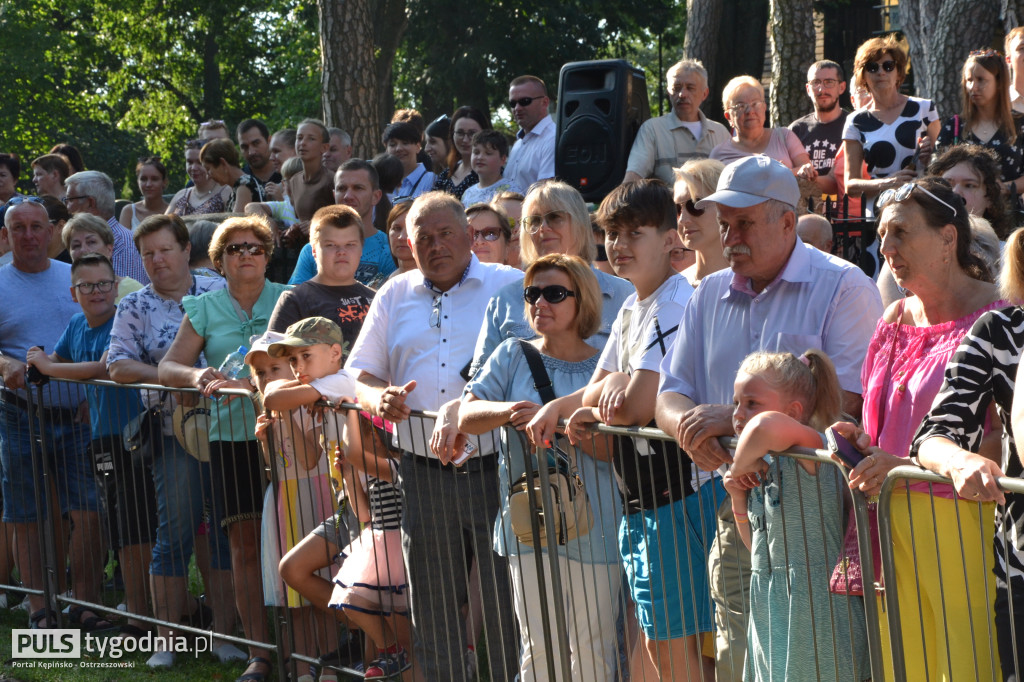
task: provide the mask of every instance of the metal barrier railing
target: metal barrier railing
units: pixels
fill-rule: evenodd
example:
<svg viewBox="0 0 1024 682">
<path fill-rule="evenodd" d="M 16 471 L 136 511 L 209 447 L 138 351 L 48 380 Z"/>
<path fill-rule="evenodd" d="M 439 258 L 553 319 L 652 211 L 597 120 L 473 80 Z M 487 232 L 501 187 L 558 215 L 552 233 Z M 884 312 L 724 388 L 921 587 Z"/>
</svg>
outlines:
<svg viewBox="0 0 1024 682">
<path fill-rule="evenodd" d="M 1008 539 L 995 531 L 995 504 L 969 501 L 951 493 L 951 480 L 911 465 L 893 468 L 882 485 L 878 503 L 878 517 L 884 585 L 884 601 L 889 633 L 887 643 L 892 659 L 886 658 L 888 679 L 1001 679 L 1008 663 L 1000 661 L 993 615 L 997 589 L 993 575 L 995 556 L 993 542 L 1006 545 Z M 1006 493 L 1024 494 L 1024 481 L 1002 477 L 996 483 Z M 1007 674 L 1021 677 L 1016 660 L 1010 663 Z M 927 484 L 927 492 L 906 487 L 914 481 Z M 950 535 L 960 540 L 954 547 L 949 544 Z M 1008 581 L 1004 589 L 1012 591 L 1013 581 Z M 1010 626 L 1016 628 L 1011 611 Z"/>
<path fill-rule="evenodd" d="M 505 426 L 499 441 L 489 434 L 472 438 L 476 451 L 463 468 L 441 466 L 423 455 L 437 415 L 417 412 L 396 438 L 386 423 L 348 417 L 357 406 L 326 404 L 310 413 L 303 408 L 267 424 L 267 509 L 275 515 L 280 573 L 265 553 L 262 584 L 238 586 L 255 605 L 276 593 L 273 635 L 262 642 L 227 631 L 214 633 L 218 640 L 275 651 L 282 676 L 284 655 L 311 665 L 345 640 L 334 620 L 362 629 L 377 650 L 401 643 L 424 679 L 470 679 L 486 666 L 491 680 L 511 679 L 525 667 L 525 679 L 696 679 L 671 656 L 659 654 L 659 643 L 674 639 L 675 626 L 716 608 L 706 583 L 708 538 L 719 538 L 724 525 L 716 510 L 728 497 L 701 486 L 691 492 L 695 504 L 642 527 L 634 509 L 624 507 L 620 491 L 622 471 L 612 464 L 624 438 L 650 450 L 647 457 L 676 457 L 671 438 L 656 429 L 598 427 L 579 449 L 560 437 L 554 445 L 568 457 L 570 470 L 560 469 L 550 448 L 533 448 L 520 432 Z M 899 588 L 891 522 L 894 488 L 906 477 L 937 484 L 949 481 L 916 468 L 895 468 L 884 485 L 878 506 L 885 590 L 877 590 L 867 499 L 855 492 L 851 498 L 864 583 L 863 617 L 855 601 L 828 599 L 807 605 L 815 678 L 841 678 L 841 662 L 858 656 L 853 641 L 838 637 L 846 631 L 863 634 L 872 679 L 906 679 L 906 624 L 912 621 Z M 786 525 L 771 560 L 801 578 L 786 585 L 787 594 L 815 593 L 837 552 L 834 523 L 802 511 L 840 505 L 835 487 L 823 487 L 825 479 L 847 483 L 846 473 L 821 450 L 796 449 L 775 458 L 770 473 L 778 480 L 794 482 L 785 494 L 795 495 L 799 518 Z M 95 597 L 65 594 L 62 534 L 54 514 L 38 517 L 46 581 L 37 589 L 0 585 L 43 596 L 45 600 L 193 634 L 210 634 L 209 624 L 165 621 L 145 608 L 119 612 L 110 591 Z M 68 457 L 52 437 L 76 417 L 71 411 L 39 410 L 38 388 L 28 407 L 39 417 L 28 422 L 34 502 L 39 509 L 53 509 L 61 500 L 54 457 Z M 514 527 L 508 497 L 517 479 L 536 480 L 541 491 L 551 491 L 562 473 L 572 481 L 574 466 L 584 483 L 594 520 L 588 532 L 572 536 L 554 510 L 551 494 L 526 495 L 527 525 Z M 645 560 L 671 574 L 652 576 L 646 588 L 684 595 L 660 611 L 636 611 L 636 566 L 626 572 L 620 553 L 638 552 L 637 542 L 659 555 Z M 404 554 L 361 525 L 388 517 L 386 490 L 362 495 L 388 476 L 402 484 Z M 980 680 L 997 662 L 991 618 L 971 628 L 974 670 Z M 277 456 L 303 457 L 302 447 L 315 454 L 313 472 L 330 480 L 325 503 L 323 480 L 307 474 L 301 491 L 275 463 Z M 374 593 L 347 590 L 343 563 L 360 548 L 376 562 L 361 575 L 376 585 Z M 242 390 L 210 408 L 246 411 L 238 426 L 254 434 L 260 407 Z M 318 529 L 328 543 L 302 547 L 313 525 L 331 516 L 339 483 L 347 501 L 335 515 L 334 532 Z M 713 625 L 694 625 L 705 672 L 714 653 Z M 169 390 L 159 386 L 82 382 L 89 386 L 135 395 Z M 967 522 L 960 522 L 956 535 L 930 517 L 932 546 L 965 536 Z M 783 467 L 799 460 L 817 464 L 818 476 L 787 478 Z M 334 444 L 346 442 L 348 469 L 330 466 Z M 746 628 L 717 635 L 747 648 L 749 634 Z M 370 620 L 355 614 L 375 597 L 380 608 Z M 77 391 L 79 382 L 53 381 L 48 391 Z M 110 412 L 118 435 L 131 412 Z M 1024 492 L 1022 481 L 1000 480 L 1005 491 Z M 350 600 L 340 609 L 324 610 L 331 599 Z M 992 593 L 983 587 L 981 599 L 990 613 Z M 174 400 L 197 394 L 191 389 L 175 389 Z M 888 622 L 887 649 L 882 647 L 881 620 Z M 955 572 L 941 561 L 937 568 L 946 580 Z M 749 605 L 750 595 L 744 585 L 735 596 Z M 356 668 L 335 663 L 331 667 L 358 676 Z M 315 620 L 308 604 L 332 617 Z M 107 475 L 129 481 L 115 465 Z M 719 570 L 741 570 L 729 559 Z M 956 546 L 965 563 L 973 552 Z M 735 440 L 721 439 L 724 447 L 735 448 Z M 754 655 L 768 650 L 755 642 Z M 991 557 L 991 547 L 975 554 Z"/>
</svg>

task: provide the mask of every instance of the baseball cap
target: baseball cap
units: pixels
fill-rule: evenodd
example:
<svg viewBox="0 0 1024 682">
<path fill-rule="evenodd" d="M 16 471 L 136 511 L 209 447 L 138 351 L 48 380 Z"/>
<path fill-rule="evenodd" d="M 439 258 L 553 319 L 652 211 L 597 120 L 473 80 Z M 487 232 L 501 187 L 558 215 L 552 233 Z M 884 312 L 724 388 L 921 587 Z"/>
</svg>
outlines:
<svg viewBox="0 0 1024 682">
<path fill-rule="evenodd" d="M 318 316 L 304 319 L 289 326 L 286 331 L 284 338 L 270 344 L 268 351 L 271 357 L 279 357 L 284 354 L 286 348 L 295 348 L 306 347 L 318 344 L 343 344 L 343 336 L 339 326 L 334 322 L 323 317 Z"/>
<path fill-rule="evenodd" d="M 765 155 L 754 155 L 736 161 L 726 166 L 718 181 L 716 191 L 695 204 L 697 208 L 708 208 L 711 203 L 720 204 L 734 208 L 746 208 L 770 200 L 776 200 L 796 208 L 800 198 L 800 189 L 792 171 L 777 161 Z"/>
<path fill-rule="evenodd" d="M 250 349 L 245 356 L 244 361 L 246 364 L 250 364 L 250 360 L 255 353 L 262 352 L 270 354 L 269 349 L 271 344 L 278 342 L 284 339 L 285 335 L 278 332 L 268 331 L 261 335 L 250 338 Z"/>
</svg>

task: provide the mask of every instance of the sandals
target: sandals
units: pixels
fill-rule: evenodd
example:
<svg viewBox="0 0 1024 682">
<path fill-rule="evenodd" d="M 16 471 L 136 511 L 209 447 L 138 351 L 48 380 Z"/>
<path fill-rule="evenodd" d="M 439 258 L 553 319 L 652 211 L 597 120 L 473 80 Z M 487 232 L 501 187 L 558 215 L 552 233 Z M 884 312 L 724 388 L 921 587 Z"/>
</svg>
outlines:
<svg viewBox="0 0 1024 682">
<path fill-rule="evenodd" d="M 30 615 L 30 629 L 52 629 L 58 626 L 56 613 L 53 609 L 42 608 Z"/>
<path fill-rule="evenodd" d="M 245 673 L 237 678 L 234 682 L 264 682 L 268 677 L 272 671 L 272 667 L 270 661 L 263 657 L 258 656 L 252 656 L 246 663 L 247 668 L 255 664 L 265 665 L 267 670 L 261 673 L 253 672 Z"/>
<path fill-rule="evenodd" d="M 107 630 L 116 627 L 111 621 L 99 616 L 89 608 L 81 606 L 75 606 L 70 609 L 68 613 L 71 623 L 80 625 L 82 630 L 89 632 L 101 630 Z M 84 613 L 91 613 L 91 616 L 83 617 Z"/>
</svg>

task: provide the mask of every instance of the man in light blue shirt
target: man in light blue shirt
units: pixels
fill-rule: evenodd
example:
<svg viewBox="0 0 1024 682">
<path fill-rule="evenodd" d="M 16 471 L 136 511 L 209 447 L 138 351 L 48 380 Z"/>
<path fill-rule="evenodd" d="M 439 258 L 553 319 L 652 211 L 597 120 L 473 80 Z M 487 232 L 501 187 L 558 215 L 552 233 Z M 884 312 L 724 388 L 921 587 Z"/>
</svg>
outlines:
<svg viewBox="0 0 1024 682">
<path fill-rule="evenodd" d="M 721 175 L 716 192 L 697 204 L 697 208 L 717 208 L 723 247 L 731 268 L 707 276 L 688 303 L 674 347 L 664 359 L 656 413 L 658 427 L 676 438 L 700 468 L 710 471 L 731 463 L 731 455 L 720 446 L 716 437 L 732 435 L 733 384 L 741 361 L 750 353 L 761 350 L 786 351 L 799 355 L 809 348 L 821 348 L 834 362 L 844 396 L 844 411 L 858 417 L 861 405 L 860 372 L 870 337 L 884 308 L 874 283 L 854 265 L 805 245 L 797 236 L 794 209 L 801 195 L 791 171 L 766 156 L 751 156 L 729 164 Z M 749 583 L 749 553 L 738 551 L 740 543 L 728 500 L 719 510 L 719 532 L 708 563 L 712 568 L 712 597 L 716 604 L 717 644 L 716 672 L 719 680 L 741 679 L 745 652 L 746 588 Z"/>
</svg>

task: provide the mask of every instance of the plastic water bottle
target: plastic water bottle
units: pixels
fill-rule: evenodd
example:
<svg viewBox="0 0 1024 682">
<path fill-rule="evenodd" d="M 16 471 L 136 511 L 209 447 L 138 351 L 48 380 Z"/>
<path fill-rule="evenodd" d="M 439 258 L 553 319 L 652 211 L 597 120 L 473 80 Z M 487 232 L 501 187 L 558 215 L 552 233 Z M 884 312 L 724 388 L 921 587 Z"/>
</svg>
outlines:
<svg viewBox="0 0 1024 682">
<path fill-rule="evenodd" d="M 237 350 L 229 354 L 224 360 L 217 370 L 228 379 L 235 379 L 244 367 L 244 358 L 248 351 L 246 347 L 240 346 Z"/>
</svg>

